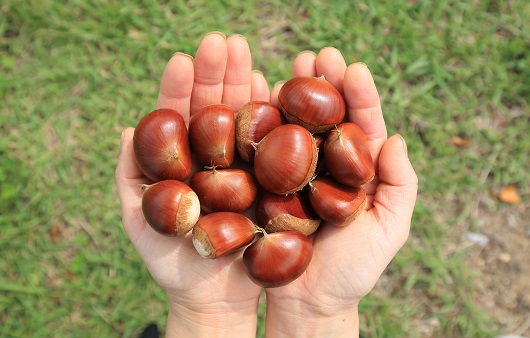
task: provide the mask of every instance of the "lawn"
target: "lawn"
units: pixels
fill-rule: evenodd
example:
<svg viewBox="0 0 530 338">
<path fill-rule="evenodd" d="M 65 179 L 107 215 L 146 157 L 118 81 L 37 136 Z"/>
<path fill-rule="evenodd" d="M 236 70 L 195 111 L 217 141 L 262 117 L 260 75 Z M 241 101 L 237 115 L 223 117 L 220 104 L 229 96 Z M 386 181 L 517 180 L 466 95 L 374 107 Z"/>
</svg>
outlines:
<svg viewBox="0 0 530 338">
<path fill-rule="evenodd" d="M 362 61 L 371 69 L 380 92 L 390 135 L 398 132 L 408 141 L 410 158 L 419 177 L 420 189 L 409 241 L 390 266 L 375 290 L 360 305 L 362 333 L 367 337 L 490 337 L 508 329 L 478 303 L 475 282 L 482 278 L 480 272 L 470 268 L 466 257 L 469 249 L 460 249 L 462 223 L 468 231 L 480 231 L 474 211 L 477 196 L 488 196 L 508 185 L 515 185 L 524 202 L 528 200 L 530 144 L 528 136 L 530 84 L 530 2 L 520 1 L 430 1 L 332 2 L 324 1 L 177 1 L 26 1 L 2 0 L 0 10 L 0 337 L 134 337 L 151 321 L 164 328 L 167 305 L 165 295 L 154 282 L 121 228 L 120 208 L 113 181 L 121 132 L 155 107 L 160 77 L 167 61 L 177 50 L 193 55 L 202 36 L 212 30 L 245 35 L 253 52 L 254 68 L 266 74 L 270 86 L 289 77 L 293 58 L 302 50 L 318 51 L 329 44 L 342 51 L 347 63 Z M 487 206 L 492 213 L 504 204 L 493 198 Z"/>
</svg>

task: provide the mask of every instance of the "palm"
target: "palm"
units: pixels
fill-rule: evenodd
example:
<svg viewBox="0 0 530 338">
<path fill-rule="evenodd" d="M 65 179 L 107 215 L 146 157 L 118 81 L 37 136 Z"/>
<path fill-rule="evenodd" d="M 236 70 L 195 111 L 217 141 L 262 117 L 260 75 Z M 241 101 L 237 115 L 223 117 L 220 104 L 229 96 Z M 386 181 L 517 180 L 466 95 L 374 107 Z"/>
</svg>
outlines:
<svg viewBox="0 0 530 338">
<path fill-rule="evenodd" d="M 307 270 L 301 277 L 285 287 L 271 289 L 267 289 L 267 297 L 272 297 L 277 299 L 318 299 L 318 306 L 324 301 L 337 305 L 343 302 L 356 303 L 370 291 L 389 262 L 406 239 L 406 233 L 384 233 L 383 229 L 392 228 L 398 225 L 381 224 L 377 218 L 377 211 L 373 207 L 346 228 L 338 228 L 324 224 L 313 238 L 313 259 Z M 312 298 L 306 296 L 312 294 Z"/>
<path fill-rule="evenodd" d="M 247 278 L 240 261 L 241 255 L 233 255 L 212 260 L 202 259 L 194 248 L 189 234 L 184 238 L 172 238 L 163 236 L 155 232 L 146 222 L 141 210 L 141 199 L 142 193 L 139 185 L 148 181 L 135 163 L 132 147 L 132 128 L 125 131 L 120 159 L 116 172 L 117 184 L 120 195 L 124 227 L 129 237 L 142 257 L 154 279 L 164 288 L 172 300 L 183 302 L 197 306 L 227 302 L 240 303 L 247 301 L 256 301 L 262 289 L 255 285 Z M 269 91 L 262 74 L 251 74 L 251 57 L 248 45 L 243 37 L 235 36 L 226 40 L 220 35 L 212 34 L 206 36 L 201 43 L 194 60 L 183 54 L 175 54 L 166 67 L 161 81 L 157 108 L 171 108 L 177 110 L 188 124 L 191 115 L 206 104 L 225 103 L 236 109 L 251 100 L 269 100 Z"/>
<path fill-rule="evenodd" d="M 210 260 L 202 258 L 196 251 L 192 244 L 190 234 L 183 238 L 165 237 L 155 232 L 146 222 L 141 212 L 141 198 L 138 198 L 136 204 L 130 211 L 131 218 L 127 226 L 136 229 L 131 235 L 131 239 L 141 255 L 153 277 L 168 294 L 172 300 L 189 302 L 196 305 L 222 302 L 229 300 L 236 302 L 252 301 L 258 297 L 261 289 L 249 281 L 239 262 L 235 264 L 233 262 L 241 258 L 237 255 Z M 124 218 L 124 223 L 128 222 Z"/>
</svg>

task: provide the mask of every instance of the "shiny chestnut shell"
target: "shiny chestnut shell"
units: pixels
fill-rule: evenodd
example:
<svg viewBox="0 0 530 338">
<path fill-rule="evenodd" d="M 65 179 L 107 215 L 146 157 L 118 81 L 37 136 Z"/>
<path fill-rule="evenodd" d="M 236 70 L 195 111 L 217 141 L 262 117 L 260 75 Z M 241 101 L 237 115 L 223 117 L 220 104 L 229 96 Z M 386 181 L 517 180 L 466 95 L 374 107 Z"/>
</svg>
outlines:
<svg viewBox="0 0 530 338">
<path fill-rule="evenodd" d="M 327 169 L 333 178 L 340 183 L 349 186 L 361 186 L 371 181 L 375 174 L 375 167 L 371 156 L 367 137 L 363 131 L 357 124 L 350 122 L 346 122 L 338 125 L 329 132 L 324 144 L 324 156 Z"/>
<path fill-rule="evenodd" d="M 275 128 L 285 123 L 283 116 L 279 110 L 273 105 L 267 102 L 253 101 L 244 105 L 237 114 L 236 119 L 236 146 L 241 159 L 246 162 L 253 162 L 255 151 L 251 143 L 258 143 L 266 135 Z"/>
<path fill-rule="evenodd" d="M 172 179 L 182 181 L 186 180 L 191 173 L 192 167 L 192 162 L 186 126 L 183 118 L 177 111 L 170 109 L 158 109 L 148 114 L 142 118 L 136 127 L 133 138 L 133 146 L 136 161 L 139 167 L 146 177 L 153 181 L 167 180 Z"/>
<path fill-rule="evenodd" d="M 255 147 L 254 170 L 256 178 L 263 188 L 270 192 L 277 194 L 289 194 L 300 190 L 307 184 L 314 174 L 318 158 L 318 150 L 315 140 L 309 131 L 299 125 L 291 124 L 287 124 L 277 127 L 264 137 Z"/>
<path fill-rule="evenodd" d="M 268 233 L 283 231 L 296 230 L 308 236 L 317 230 L 321 221 L 311 208 L 307 196 L 302 192 L 297 192 L 287 195 L 279 195 L 265 192 L 258 201 L 255 212 L 258 225 Z"/>
<path fill-rule="evenodd" d="M 222 104 L 212 104 L 204 107 L 198 111 L 191 117 L 189 127 L 189 136 L 191 148 L 197 158 L 203 165 L 212 166 L 217 166 L 225 168 L 229 167 L 233 163 L 235 152 L 235 120 L 234 111 L 230 106 Z"/>
<path fill-rule="evenodd" d="M 316 214 L 323 220 L 335 226 L 341 227 L 347 225 L 357 218 L 363 212 L 366 202 L 366 195 L 363 187 L 351 187 L 340 184 L 328 177 L 321 177 L 310 182 L 309 200 L 312 207 Z"/>
<path fill-rule="evenodd" d="M 200 203 L 196 194 L 189 186 L 182 182 L 174 180 L 165 180 L 149 185 L 145 185 L 142 187 L 144 191 L 142 197 L 142 209 L 144 217 L 150 226 L 159 233 L 169 236 L 176 236 L 181 237 L 191 230 L 196 223 L 200 215 Z"/>
<path fill-rule="evenodd" d="M 328 131 L 337 124 L 341 123 L 345 116 L 345 102 L 340 92 L 322 76 L 320 77 L 296 77 L 291 79 L 284 84 L 280 90 L 278 97 L 280 108 L 288 122 L 297 124 L 302 126 L 313 133 L 318 133 Z"/>
<path fill-rule="evenodd" d="M 250 279 L 256 284 L 263 287 L 268 288 L 278 287 L 286 285 L 293 281 L 303 274 L 311 260 L 313 252 L 312 244 L 308 237 L 297 231 L 285 231 L 265 235 L 245 249 L 243 256 L 243 261 L 245 269 Z"/>
<path fill-rule="evenodd" d="M 197 223 L 193 229 L 192 238 L 192 242 L 195 248 L 200 255 L 206 258 L 215 258 L 235 252 L 250 244 L 254 239 L 257 232 L 257 228 L 253 222 L 241 214 L 232 212 L 216 212 L 203 216 Z"/>
<path fill-rule="evenodd" d="M 212 169 L 200 171 L 191 176 L 190 187 L 195 191 L 199 198 L 202 210 L 207 213 L 223 211 L 242 212 L 250 208 L 256 197 L 258 188 L 257 183 L 253 175 L 248 172 L 241 169 L 230 168 L 226 169 L 216 169 L 215 167 Z"/>
</svg>

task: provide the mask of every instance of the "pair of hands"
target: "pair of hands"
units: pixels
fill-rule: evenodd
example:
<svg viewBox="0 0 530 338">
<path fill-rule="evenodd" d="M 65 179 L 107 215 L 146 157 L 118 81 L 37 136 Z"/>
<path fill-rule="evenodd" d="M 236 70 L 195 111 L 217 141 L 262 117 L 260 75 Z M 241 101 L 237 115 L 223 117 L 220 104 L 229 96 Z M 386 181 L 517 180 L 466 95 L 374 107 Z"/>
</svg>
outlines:
<svg viewBox="0 0 530 338">
<path fill-rule="evenodd" d="M 266 334 L 273 337 L 312 336 L 350 336 L 358 334 L 357 304 L 371 290 L 386 267 L 407 239 L 417 192 L 417 177 L 408 158 L 405 141 L 398 135 L 388 138 L 379 98 L 372 76 L 365 64 L 357 63 L 347 66 L 338 49 L 327 47 L 317 54 L 302 51 L 293 63 L 292 76 L 315 76 L 323 74 L 346 98 L 348 119 L 361 127 L 367 135 L 373 160 L 376 165 L 376 178 L 365 187 L 368 201 L 365 212 L 351 224 L 342 229 L 323 224 L 312 238 L 314 253 L 312 262 L 302 276 L 287 286 L 265 290 L 267 299 Z M 148 182 L 136 164 L 132 144 L 133 128 L 127 128 L 122 134 L 119 162 L 116 171 L 116 181 L 122 208 L 122 218 L 125 231 L 145 262 L 152 276 L 167 293 L 170 301 L 166 336 L 228 336 L 237 332 L 237 336 L 255 336 L 256 329 L 258 300 L 262 289 L 250 281 L 245 272 L 241 260 L 241 253 L 210 260 L 200 257 L 195 250 L 189 237 L 173 238 L 158 235 L 147 223 L 141 211 L 142 190 L 138 186 Z M 265 77 L 260 72 L 252 72 L 251 55 L 247 41 L 242 36 L 234 35 L 227 38 L 218 32 L 204 36 L 194 58 L 177 52 L 167 64 L 161 79 L 157 108 L 172 108 L 181 113 L 187 123 L 194 112 L 207 104 L 226 103 L 236 110 L 251 100 L 269 101 L 277 105 L 278 92 L 282 84 L 276 84 L 270 94 Z"/>
</svg>

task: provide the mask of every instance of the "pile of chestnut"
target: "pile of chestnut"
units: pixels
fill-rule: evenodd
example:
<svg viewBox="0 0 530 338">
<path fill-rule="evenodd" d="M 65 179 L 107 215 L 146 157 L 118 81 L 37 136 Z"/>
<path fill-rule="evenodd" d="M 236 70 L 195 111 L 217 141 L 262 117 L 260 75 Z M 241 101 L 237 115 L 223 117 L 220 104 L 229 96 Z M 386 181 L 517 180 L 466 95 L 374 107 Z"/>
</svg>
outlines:
<svg viewBox="0 0 530 338">
<path fill-rule="evenodd" d="M 312 244 L 308 237 L 317 230 L 322 221 L 338 227 L 349 224 L 364 210 L 366 198 L 362 185 L 373 179 L 375 172 L 366 137 L 362 130 L 353 122 L 345 122 L 345 102 L 340 92 L 323 77 L 297 77 L 286 82 L 279 93 L 279 109 L 267 102 L 250 102 L 237 112 L 227 105 L 219 104 L 205 106 L 191 117 L 188 130 L 181 115 L 172 109 L 158 109 L 143 117 L 136 128 L 133 141 L 136 160 L 144 175 L 155 183 L 143 186 L 142 209 L 147 222 L 158 232 L 165 235 L 182 237 L 192 230 L 192 243 L 201 256 L 212 259 L 244 249 L 243 261 L 246 272 L 253 282 L 267 288 L 286 285 L 300 276 L 310 263 L 313 253 Z M 205 168 L 192 173 L 192 158 L 202 164 Z M 254 205 L 256 224 L 244 215 Z"/>
</svg>

